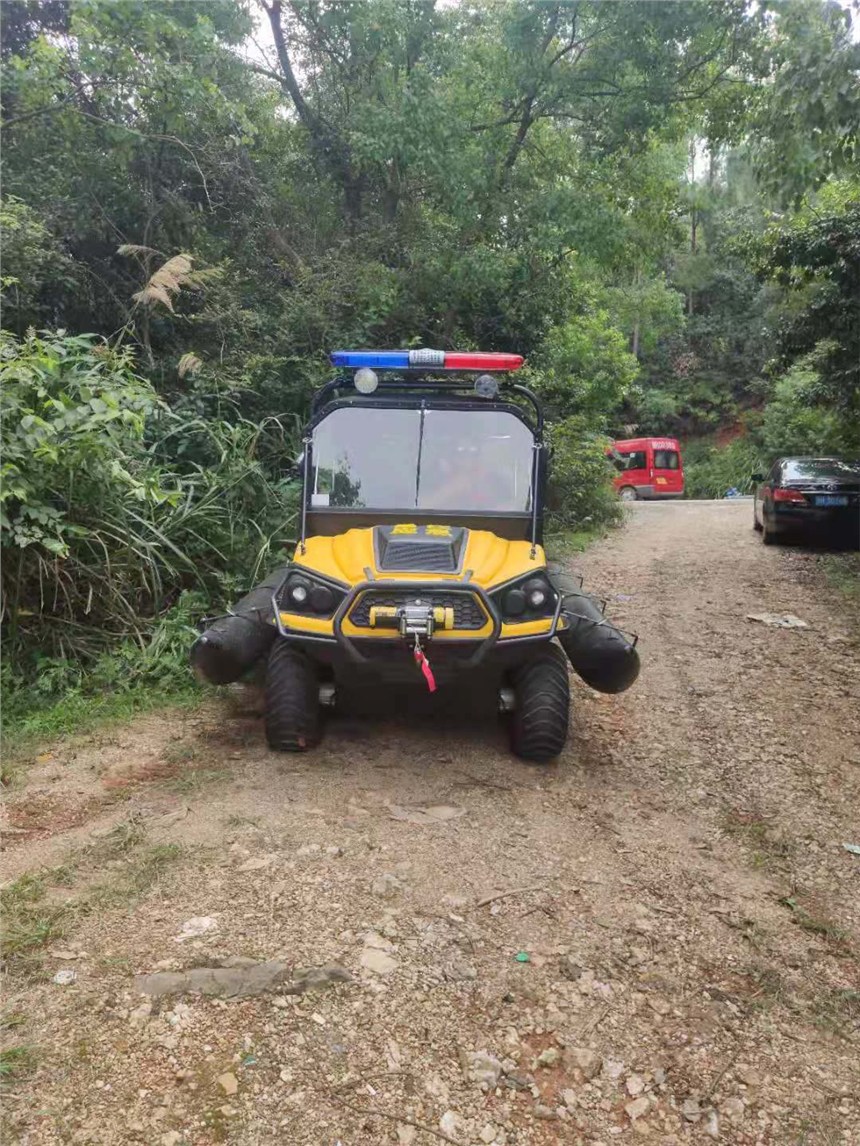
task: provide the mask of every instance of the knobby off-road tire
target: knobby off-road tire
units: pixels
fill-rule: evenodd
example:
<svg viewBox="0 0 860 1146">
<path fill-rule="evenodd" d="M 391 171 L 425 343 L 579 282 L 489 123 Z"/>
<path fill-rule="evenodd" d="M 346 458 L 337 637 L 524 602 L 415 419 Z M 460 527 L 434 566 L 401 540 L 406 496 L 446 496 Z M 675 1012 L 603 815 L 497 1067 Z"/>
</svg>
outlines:
<svg viewBox="0 0 860 1146">
<path fill-rule="evenodd" d="M 553 644 L 548 645 L 514 672 L 512 681 L 515 694 L 515 708 L 511 718 L 510 732 L 512 752 L 523 759 L 535 763 L 546 763 L 556 758 L 562 750 L 568 737 L 570 694 L 567 660 L 561 648 Z"/>
<path fill-rule="evenodd" d="M 317 671 L 312 661 L 299 649 L 282 638 L 277 638 L 270 651 L 267 667 L 265 693 L 265 734 L 270 748 L 275 751 L 298 752 L 314 747 L 321 738 L 321 715 Z"/>
</svg>

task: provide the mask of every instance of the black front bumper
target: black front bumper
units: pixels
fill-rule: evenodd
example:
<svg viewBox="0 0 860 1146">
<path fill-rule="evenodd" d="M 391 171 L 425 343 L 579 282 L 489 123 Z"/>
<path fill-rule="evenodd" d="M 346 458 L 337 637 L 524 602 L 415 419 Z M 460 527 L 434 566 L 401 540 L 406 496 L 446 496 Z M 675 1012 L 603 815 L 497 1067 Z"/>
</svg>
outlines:
<svg viewBox="0 0 860 1146">
<path fill-rule="evenodd" d="M 286 639 L 311 646 L 319 659 L 333 664 L 342 659 L 354 666 L 380 666 L 397 662 L 397 654 L 412 653 L 408 641 L 399 635 L 358 638 L 344 633 L 343 624 L 361 594 L 373 590 L 433 598 L 434 593 L 447 596 L 461 594 L 478 599 L 491 625 L 491 633 L 478 637 L 452 637 L 436 641 L 431 638 L 426 645 L 434 660 L 447 667 L 459 671 L 478 668 L 494 650 L 503 662 L 522 659 L 522 646 L 551 640 L 557 633 L 563 605 L 563 596 L 559 593 L 549 629 L 546 633 L 501 638 L 502 618 L 493 600 L 481 586 L 470 582 L 400 580 L 388 578 L 357 583 L 349 590 L 333 616 L 333 636 L 312 633 L 285 625 L 281 618 L 280 593 L 289 575 L 289 571 L 272 595 L 274 619 L 280 635 Z"/>
</svg>

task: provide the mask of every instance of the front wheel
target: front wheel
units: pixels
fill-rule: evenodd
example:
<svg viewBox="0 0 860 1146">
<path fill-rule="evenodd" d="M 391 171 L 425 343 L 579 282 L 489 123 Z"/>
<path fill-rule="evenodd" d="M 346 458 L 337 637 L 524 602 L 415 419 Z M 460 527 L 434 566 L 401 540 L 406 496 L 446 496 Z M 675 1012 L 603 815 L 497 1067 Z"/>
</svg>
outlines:
<svg viewBox="0 0 860 1146">
<path fill-rule="evenodd" d="M 619 491 L 619 496 L 622 501 L 633 501 L 638 500 L 638 496 L 634 487 L 630 486 L 623 486 Z"/>
<path fill-rule="evenodd" d="M 532 658 L 519 667 L 513 674 L 515 705 L 511 720 L 511 746 L 514 754 L 525 760 L 536 763 L 546 763 L 557 757 L 564 747 L 568 736 L 570 693 L 567 660 L 561 648 L 550 643 Z"/>
<path fill-rule="evenodd" d="M 318 677 L 314 664 L 301 650 L 282 638 L 276 638 L 268 659 L 265 692 L 265 734 L 270 748 L 275 751 L 294 752 L 304 751 L 315 746 L 319 742 L 321 734 L 321 720 Z"/>
</svg>

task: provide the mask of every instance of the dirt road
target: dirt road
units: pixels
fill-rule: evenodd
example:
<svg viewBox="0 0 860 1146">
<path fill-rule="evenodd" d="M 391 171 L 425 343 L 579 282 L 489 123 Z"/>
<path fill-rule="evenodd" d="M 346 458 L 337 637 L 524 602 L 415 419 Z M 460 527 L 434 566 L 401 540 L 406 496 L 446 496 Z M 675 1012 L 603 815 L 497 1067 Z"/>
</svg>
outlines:
<svg viewBox="0 0 860 1146">
<path fill-rule="evenodd" d="M 842 846 L 860 843 L 860 631 L 814 553 L 764 548 L 750 528 L 748 503 L 635 505 L 627 527 L 574 563 L 619 621 L 640 634 L 644 669 L 638 684 L 621 698 L 600 697 L 577 682 L 571 743 L 556 767 L 529 768 L 511 758 L 493 722 L 469 729 L 437 720 L 336 721 L 322 749 L 307 758 L 268 754 L 258 721 L 217 700 L 188 715 L 168 712 L 70 744 L 49 745 L 10 793 L 6 878 L 25 876 L 8 894 L 13 955 L 7 993 L 5 1041 L 32 1048 L 4 1099 L 7 1143 L 350 1145 L 358 1144 L 607 1143 L 614 1141 L 847 1144 L 860 1143 L 860 857 Z M 140 995 L 135 974 L 215 965 L 228 957 L 281 962 L 267 994 L 237 999 Z M 294 970 L 334 964 L 353 981 L 309 985 Z M 797 614 L 810 627 L 785 630 L 745 619 L 763 611 Z M 233 991 L 262 974 L 246 965 L 233 968 Z"/>
</svg>

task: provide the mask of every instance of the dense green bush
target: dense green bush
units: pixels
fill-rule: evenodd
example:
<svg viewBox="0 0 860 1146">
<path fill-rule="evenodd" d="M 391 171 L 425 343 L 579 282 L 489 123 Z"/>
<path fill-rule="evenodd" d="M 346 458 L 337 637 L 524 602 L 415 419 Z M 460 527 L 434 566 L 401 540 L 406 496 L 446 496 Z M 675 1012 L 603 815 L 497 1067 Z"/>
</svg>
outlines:
<svg viewBox="0 0 860 1146">
<path fill-rule="evenodd" d="M 6 334 L 0 344 L 3 418 L 2 586 L 7 658 L 11 657 L 20 680 L 43 676 L 47 661 L 81 661 L 91 666 L 102 653 L 128 637 L 143 647 L 184 589 L 201 588 L 211 602 L 220 602 L 256 580 L 294 530 L 296 483 L 284 475 L 297 446 L 291 428 L 272 418 L 263 423 L 202 421 L 180 417 L 158 398 L 150 384 L 135 373 L 132 356 L 92 337 L 30 333 L 22 341 Z"/>
<path fill-rule="evenodd" d="M 804 360 L 798 363 L 774 384 L 772 397 L 765 408 L 760 433 L 763 454 L 773 457 L 783 454 L 810 454 L 839 452 L 844 448 L 850 448 L 849 435 L 850 427 L 833 410 L 818 404 L 817 396 L 820 377 L 809 361 Z"/>
<path fill-rule="evenodd" d="M 164 702 L 164 698 L 193 701 L 204 693 L 189 669 L 188 650 L 198 631 L 197 622 L 210 605 L 203 593 L 186 592 L 162 617 L 153 620 L 144 643 L 130 637 L 92 657 L 83 659 L 46 655 L 30 647 L 27 660 L 4 658 L 0 675 L 3 702 L 2 716 L 5 738 L 13 733 L 13 747 L 33 737 L 44 738 L 74 731 L 104 716 L 127 716 Z"/>
<path fill-rule="evenodd" d="M 762 450 L 752 436 L 745 435 L 736 438 L 722 448 L 705 441 L 687 444 L 684 453 L 685 495 L 689 498 L 723 498 L 728 490 L 734 488 L 745 494 L 752 491 L 752 474 L 764 466 Z"/>
<path fill-rule="evenodd" d="M 557 529 L 597 528 L 617 523 L 621 517 L 621 506 L 611 486 L 613 471 L 605 453 L 610 439 L 591 430 L 585 417 L 571 417 L 549 426 L 548 435 L 551 457 L 550 479 L 548 496 L 550 527 Z"/>
</svg>

